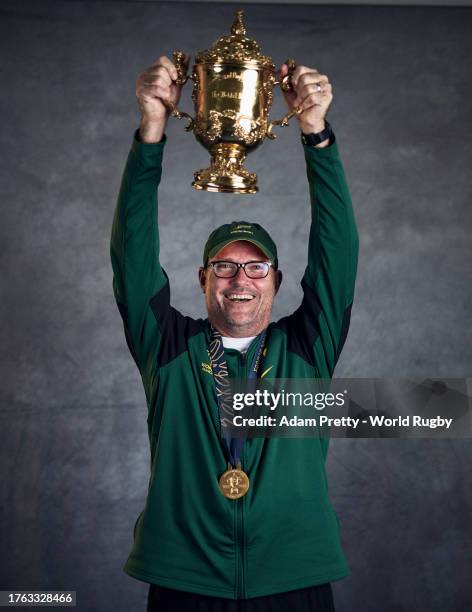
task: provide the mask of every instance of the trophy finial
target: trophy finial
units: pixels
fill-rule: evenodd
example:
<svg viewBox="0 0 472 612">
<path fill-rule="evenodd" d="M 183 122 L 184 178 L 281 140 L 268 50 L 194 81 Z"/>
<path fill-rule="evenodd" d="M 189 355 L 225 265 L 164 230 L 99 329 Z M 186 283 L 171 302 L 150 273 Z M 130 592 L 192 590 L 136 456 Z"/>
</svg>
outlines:
<svg viewBox="0 0 472 612">
<path fill-rule="evenodd" d="M 239 36 L 243 36 L 247 33 L 246 32 L 243 22 L 243 18 L 244 12 L 243 10 L 237 10 L 233 24 L 231 28 L 231 34 Z"/>
</svg>

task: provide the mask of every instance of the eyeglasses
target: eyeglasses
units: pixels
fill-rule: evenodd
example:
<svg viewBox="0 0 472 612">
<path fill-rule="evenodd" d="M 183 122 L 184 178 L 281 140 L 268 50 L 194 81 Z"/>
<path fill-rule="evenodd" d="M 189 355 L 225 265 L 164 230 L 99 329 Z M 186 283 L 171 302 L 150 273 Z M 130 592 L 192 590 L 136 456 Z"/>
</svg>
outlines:
<svg viewBox="0 0 472 612">
<path fill-rule="evenodd" d="M 238 274 L 239 268 L 243 269 L 247 277 L 254 279 L 264 278 L 268 275 L 270 268 L 274 264 L 270 262 L 252 261 L 243 263 L 239 263 L 228 261 L 217 261 L 209 263 L 206 267 L 208 268 L 212 267 L 216 276 L 220 278 L 233 278 Z"/>
</svg>

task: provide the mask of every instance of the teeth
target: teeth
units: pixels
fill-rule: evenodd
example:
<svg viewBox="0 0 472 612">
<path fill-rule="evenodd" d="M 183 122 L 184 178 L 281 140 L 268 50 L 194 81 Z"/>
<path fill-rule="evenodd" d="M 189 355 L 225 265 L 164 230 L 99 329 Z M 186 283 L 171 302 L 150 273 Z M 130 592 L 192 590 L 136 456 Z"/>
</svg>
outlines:
<svg viewBox="0 0 472 612">
<path fill-rule="evenodd" d="M 253 299 L 254 296 L 246 294 L 229 294 L 228 297 L 231 300 L 236 300 L 240 301 L 245 300 L 247 301 Z"/>
</svg>

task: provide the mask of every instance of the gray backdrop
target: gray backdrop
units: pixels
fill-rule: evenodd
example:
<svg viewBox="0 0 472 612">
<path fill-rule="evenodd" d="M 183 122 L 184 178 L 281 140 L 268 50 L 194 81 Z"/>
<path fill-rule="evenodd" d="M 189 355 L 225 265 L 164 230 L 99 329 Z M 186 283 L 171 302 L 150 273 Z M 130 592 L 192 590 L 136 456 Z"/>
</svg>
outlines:
<svg viewBox="0 0 472 612">
<path fill-rule="evenodd" d="M 120 571 L 130 549 L 133 523 L 144 504 L 149 468 L 145 399 L 139 375 L 128 352 L 112 293 L 108 238 L 121 174 L 138 117 L 134 93 L 135 76 L 159 55 L 180 47 L 194 54 L 228 31 L 236 5 L 103 2 L 2 2 L 0 43 L 2 63 L 1 198 L 2 333 L 1 360 L 0 588 L 5 589 L 76 589 L 80 610 L 144 611 L 147 586 Z M 350 333 L 336 373 L 339 377 L 379 377 L 470 376 L 471 164 L 471 9 L 246 5 L 248 35 L 255 37 L 278 64 L 290 56 L 329 75 L 335 96 L 329 118 L 335 129 L 354 201 L 361 241 L 358 281 Z M 470 441 L 396 440 L 333 440 L 328 463 L 331 498 L 341 520 L 343 541 L 353 575 L 333 585 L 339 611 L 464 611 L 472 608 Z M 207 164 L 208 153 L 172 119 L 160 195 L 162 261 L 171 278 L 173 304 L 187 314 L 201 317 L 204 312 L 196 275 L 204 240 L 216 224 L 240 218 L 262 221 L 277 239 L 285 279 L 273 314 L 276 318 L 296 308 L 301 298 L 299 282 L 305 265 L 309 211 L 303 154 L 295 124 L 249 157 L 247 167 L 258 172 L 261 193 L 251 197 L 200 193 L 189 188 L 193 171 Z M 273 117 L 285 111 L 278 90 Z M 189 84 L 183 95 L 182 108 L 191 109 Z"/>
</svg>

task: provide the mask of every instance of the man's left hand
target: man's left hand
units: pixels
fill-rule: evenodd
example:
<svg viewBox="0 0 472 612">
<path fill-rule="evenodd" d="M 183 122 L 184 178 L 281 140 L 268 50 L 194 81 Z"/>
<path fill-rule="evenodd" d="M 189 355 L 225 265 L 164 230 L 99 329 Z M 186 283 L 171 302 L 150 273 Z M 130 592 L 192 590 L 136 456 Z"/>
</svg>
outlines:
<svg viewBox="0 0 472 612">
<path fill-rule="evenodd" d="M 306 134 L 320 132 L 325 128 L 325 124 L 324 120 L 333 99 L 332 88 L 327 76 L 319 73 L 316 69 L 300 65 L 293 71 L 292 80 L 293 92 L 284 92 L 284 97 L 290 110 L 301 104 L 301 112 L 296 115 L 302 132 Z M 278 73 L 280 80 L 288 74 L 288 66 L 283 63 Z"/>
</svg>

